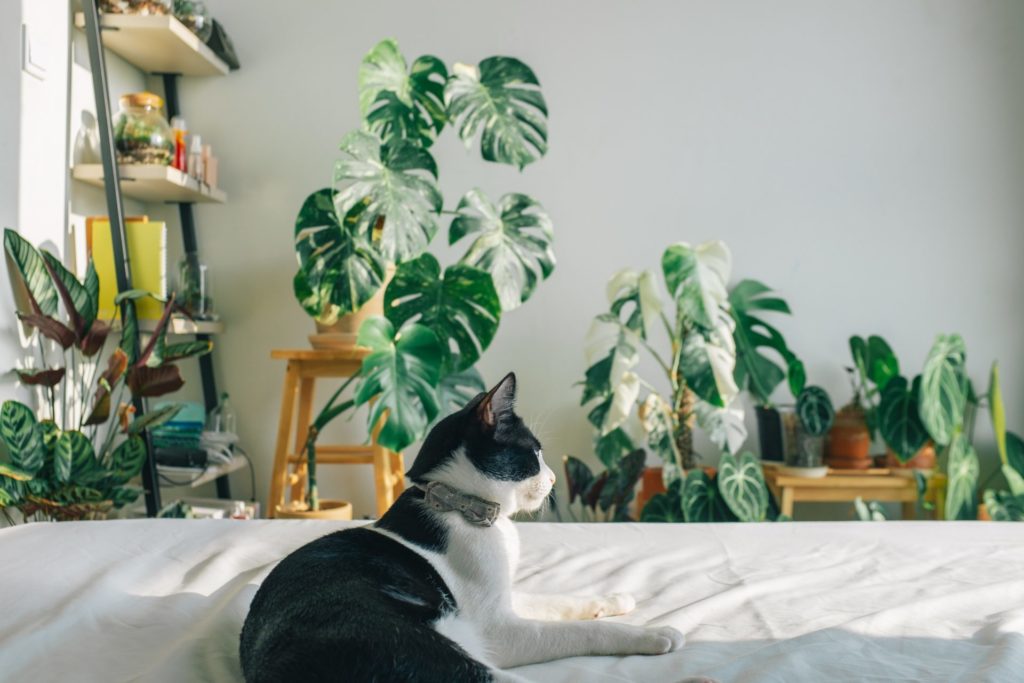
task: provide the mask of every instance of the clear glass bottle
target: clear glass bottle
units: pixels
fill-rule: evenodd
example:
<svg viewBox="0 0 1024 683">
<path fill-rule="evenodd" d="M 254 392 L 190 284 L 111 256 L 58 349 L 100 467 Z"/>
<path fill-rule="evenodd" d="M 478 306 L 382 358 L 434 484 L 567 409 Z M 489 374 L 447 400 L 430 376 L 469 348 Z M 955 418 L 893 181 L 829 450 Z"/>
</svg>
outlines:
<svg viewBox="0 0 1024 683">
<path fill-rule="evenodd" d="M 172 13 L 174 0 L 99 0 L 98 4 L 100 12 L 112 14 L 151 15 L 166 15 Z"/>
<path fill-rule="evenodd" d="M 174 15 L 191 31 L 204 42 L 208 40 L 213 30 L 212 17 L 204 2 L 200 0 L 174 0 L 173 5 Z"/>
<path fill-rule="evenodd" d="M 210 412 L 207 420 L 206 431 L 237 434 L 236 415 L 230 402 L 228 392 L 221 393 L 219 404 Z"/>
<path fill-rule="evenodd" d="M 163 99 L 152 93 L 142 92 L 122 96 L 119 101 L 120 111 L 114 125 L 115 145 L 119 164 L 137 164 L 168 165 L 174 160 L 175 140 L 174 134 L 162 112 Z"/>
<path fill-rule="evenodd" d="M 198 319 L 209 319 L 214 317 L 212 305 L 212 299 L 208 267 L 199 261 L 195 254 L 188 254 L 179 263 L 176 300 L 189 314 Z"/>
</svg>

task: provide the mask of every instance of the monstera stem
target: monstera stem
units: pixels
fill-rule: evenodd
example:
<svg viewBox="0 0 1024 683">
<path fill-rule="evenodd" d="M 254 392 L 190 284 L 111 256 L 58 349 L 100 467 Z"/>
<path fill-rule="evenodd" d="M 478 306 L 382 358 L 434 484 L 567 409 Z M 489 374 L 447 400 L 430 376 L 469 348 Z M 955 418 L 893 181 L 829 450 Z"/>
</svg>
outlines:
<svg viewBox="0 0 1024 683">
<path fill-rule="evenodd" d="M 310 426 L 306 442 L 307 469 L 308 483 L 308 509 L 311 511 L 319 511 L 319 502 L 316 475 L 316 442 L 319 432 L 316 426 Z"/>
<path fill-rule="evenodd" d="M 676 407 L 676 420 L 675 440 L 680 462 L 678 464 L 683 473 L 696 466 L 696 462 L 693 447 L 693 433 L 695 426 L 695 415 L 694 410 L 695 396 L 691 390 L 684 385 L 678 397 Z"/>
</svg>

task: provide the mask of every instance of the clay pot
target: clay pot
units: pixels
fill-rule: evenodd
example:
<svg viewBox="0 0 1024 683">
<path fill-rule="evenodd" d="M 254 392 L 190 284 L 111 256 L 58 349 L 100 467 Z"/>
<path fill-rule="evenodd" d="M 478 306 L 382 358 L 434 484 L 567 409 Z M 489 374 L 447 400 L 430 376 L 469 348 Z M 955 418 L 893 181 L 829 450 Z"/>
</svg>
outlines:
<svg viewBox="0 0 1024 683">
<path fill-rule="evenodd" d="M 930 470 L 934 469 L 936 461 L 936 455 L 934 444 L 929 440 L 911 459 L 904 463 L 900 461 L 891 449 L 887 452 L 885 466 L 895 470 Z"/>
<path fill-rule="evenodd" d="M 651 498 L 660 493 L 666 492 L 663 480 L 663 467 L 646 467 L 643 472 L 640 485 L 640 489 L 636 499 L 636 506 L 638 517 Z"/>
<path fill-rule="evenodd" d="M 858 404 L 848 404 L 836 414 L 834 425 L 829 432 L 826 450 L 826 464 L 837 469 L 867 469 L 871 467 L 872 461 L 870 454 L 871 438 L 863 410 Z"/>
<path fill-rule="evenodd" d="M 980 521 L 992 521 L 992 519 L 988 512 L 987 507 L 983 504 L 978 504 L 978 510 L 977 519 Z"/>
<path fill-rule="evenodd" d="M 275 517 L 279 519 L 311 519 L 334 520 L 352 520 L 353 516 L 352 504 L 346 501 L 330 500 L 320 500 L 320 510 L 316 511 L 306 510 L 296 506 L 279 506 L 276 510 Z"/>
<path fill-rule="evenodd" d="M 388 265 L 386 269 L 385 278 L 380 288 L 358 311 L 341 316 L 332 325 L 325 325 L 319 321 L 315 321 L 317 333 L 308 337 L 312 346 L 317 349 L 332 349 L 355 345 L 359 328 L 366 319 L 376 316 L 384 316 L 384 302 L 385 290 L 393 277 L 395 270 L 394 265 Z"/>
</svg>

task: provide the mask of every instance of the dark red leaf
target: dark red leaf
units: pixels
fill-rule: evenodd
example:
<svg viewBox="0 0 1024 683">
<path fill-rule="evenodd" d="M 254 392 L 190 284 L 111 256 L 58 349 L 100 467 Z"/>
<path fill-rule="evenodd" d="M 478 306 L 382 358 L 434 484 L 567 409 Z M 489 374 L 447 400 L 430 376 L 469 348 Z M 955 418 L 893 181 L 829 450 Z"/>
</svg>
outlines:
<svg viewBox="0 0 1024 683">
<path fill-rule="evenodd" d="M 96 320 L 90 328 L 84 339 L 80 340 L 79 347 L 84 357 L 91 357 L 97 354 L 102 349 L 107 338 L 111 330 L 110 324 L 104 321 Z"/>
<path fill-rule="evenodd" d="M 174 307 L 174 295 L 173 292 L 165 305 L 163 313 L 156 326 L 146 346 L 140 354 L 134 365 L 137 368 L 144 367 L 157 344 L 161 342 L 166 332 L 166 328 Z"/>
<path fill-rule="evenodd" d="M 84 339 L 85 333 L 85 321 L 75 306 L 70 293 L 49 259 L 49 254 L 44 251 L 43 263 L 61 299 L 68 314 L 69 320 L 78 340 Z"/>
<path fill-rule="evenodd" d="M 127 372 L 127 383 L 134 397 L 158 397 L 178 390 L 184 385 L 184 381 L 177 366 L 169 365 L 153 368 L 142 365 L 135 365 Z"/>
<path fill-rule="evenodd" d="M 102 424 L 106 422 L 110 414 L 111 399 L 110 394 L 105 388 L 102 387 L 97 390 L 92 409 L 84 424 L 88 426 Z"/>
<path fill-rule="evenodd" d="M 27 324 L 37 328 L 42 335 L 58 343 L 62 348 L 66 350 L 75 342 L 76 336 L 74 331 L 59 321 L 49 316 L 35 313 L 30 314 L 26 314 L 19 312 L 18 317 Z"/>
<path fill-rule="evenodd" d="M 41 386 L 51 388 L 60 383 L 66 372 L 66 368 L 55 368 L 35 371 L 26 371 L 18 370 L 17 373 L 23 384 L 33 386 Z"/>
</svg>

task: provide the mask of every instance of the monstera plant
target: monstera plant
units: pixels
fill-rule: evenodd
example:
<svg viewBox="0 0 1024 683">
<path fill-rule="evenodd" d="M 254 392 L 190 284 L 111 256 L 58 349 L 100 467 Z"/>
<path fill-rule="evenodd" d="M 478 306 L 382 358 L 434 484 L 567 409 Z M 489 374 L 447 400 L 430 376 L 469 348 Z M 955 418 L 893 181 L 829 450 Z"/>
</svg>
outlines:
<svg viewBox="0 0 1024 683">
<path fill-rule="evenodd" d="M 310 508 L 316 509 L 315 436 L 333 417 L 372 401 L 368 430 L 382 421 L 378 443 L 399 452 L 421 437 L 431 422 L 485 388 L 475 365 L 495 337 L 502 316 L 530 299 L 540 281 L 549 277 L 555 267 L 552 224 L 541 203 L 515 191 L 494 199 L 479 189 L 471 189 L 448 211 L 438 184 L 438 167 L 429 149 L 448 126 L 471 148 L 477 141 L 483 160 L 525 168 L 547 152 L 547 108 L 536 77 L 529 67 L 513 57 L 489 57 L 477 65 L 455 64 L 450 71 L 436 56 L 421 56 L 408 65 L 394 40 L 382 40 L 364 57 L 359 72 L 359 104 L 363 127 L 344 136 L 334 171 L 334 186 L 316 191 L 305 200 L 295 223 L 295 246 L 299 267 L 294 279 L 295 298 L 312 317 L 325 326 L 358 311 L 384 287 L 384 318 L 368 318 L 358 331 L 357 343 L 371 349 L 356 380 L 355 397 L 342 402 L 338 393 L 315 422 L 306 445 L 310 460 Z M 442 215 L 451 215 L 447 243 L 467 245 L 460 260 L 444 267 L 428 249 L 442 227 Z"/>
<path fill-rule="evenodd" d="M 210 351 L 210 341 L 167 344 L 166 327 L 176 305 L 169 301 L 147 344 L 136 354 L 132 339 L 137 325 L 132 313 L 123 323 L 121 345 L 106 349 L 112 323 L 98 319 L 99 281 L 91 260 L 83 282 L 65 268 L 55 255 L 35 248 L 10 228 L 4 232 L 5 249 L 29 304 L 30 312 L 19 312 L 19 318 L 32 329 L 40 367 L 16 370 L 22 384 L 41 396 L 39 411 L 11 399 L 0 407 L 0 436 L 7 458 L 0 461 L 0 511 L 11 521 L 8 511 L 17 508 L 24 519 L 82 519 L 100 516 L 135 500 L 142 491 L 129 483 L 141 471 L 147 452 L 142 432 L 171 418 L 178 408 L 174 405 L 133 420 L 129 397 L 156 397 L 175 391 L 185 383 L 173 361 Z M 144 291 L 132 290 L 121 294 L 118 299 L 145 297 Z"/>
<path fill-rule="evenodd" d="M 724 243 L 711 242 L 694 247 L 682 242 L 666 248 L 662 258 L 662 277 L 670 296 L 669 315 L 659 294 L 657 279 L 651 271 L 623 270 L 613 276 L 608 285 L 609 310 L 596 317 L 587 342 L 589 364 L 583 382 L 581 405 L 588 407 L 588 418 L 595 430 L 595 452 L 606 467 L 612 467 L 625 455 L 637 449 L 632 432 L 641 434 L 644 444 L 664 460 L 667 483 L 694 467 L 698 457 L 693 448 L 693 431 L 699 423 L 719 448 L 733 453 L 745 439 L 742 410 L 732 403 L 739 391 L 734 379 L 736 357 L 726 284 L 731 270 L 731 254 Z M 636 371 L 642 349 L 647 352 L 661 370 L 666 391 L 641 378 Z M 662 351 L 657 350 L 658 336 L 663 340 Z"/>
</svg>

